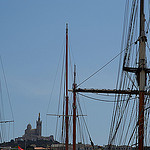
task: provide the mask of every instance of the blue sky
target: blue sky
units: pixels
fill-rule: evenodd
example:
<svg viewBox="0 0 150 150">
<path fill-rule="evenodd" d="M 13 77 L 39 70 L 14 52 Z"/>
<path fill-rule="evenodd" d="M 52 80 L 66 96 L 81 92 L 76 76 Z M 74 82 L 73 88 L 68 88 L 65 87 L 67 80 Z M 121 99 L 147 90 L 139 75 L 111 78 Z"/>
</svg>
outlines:
<svg viewBox="0 0 150 150">
<path fill-rule="evenodd" d="M 49 100 L 54 81 L 60 54 L 65 43 L 65 23 L 68 22 L 69 26 L 69 42 L 77 67 L 78 77 L 80 81 L 82 81 L 120 52 L 120 50 L 125 0 L 92 0 L 78 0 L 74 1 L 70 0 L 0 0 L 0 52 L 3 62 L 8 84 L 15 121 L 15 137 L 22 136 L 28 123 L 31 123 L 33 128 L 35 127 L 35 121 L 40 111 L 43 122 L 43 135 L 50 135 L 55 133 L 55 118 L 48 118 L 47 123 L 47 134 L 46 131 L 46 113 Z M 107 143 L 109 132 L 113 104 L 108 104 L 99 102 L 95 102 L 88 100 L 84 100 L 87 116 L 87 123 L 94 143 L 102 145 Z M 117 75 L 118 59 L 80 87 L 103 88 L 115 88 L 116 78 Z M 48 111 L 51 113 L 55 113 L 56 109 L 53 108 L 55 107 L 54 97 Z M 52 94 L 57 95 L 57 89 Z M 72 84 L 71 82 L 69 87 L 71 88 Z M 7 114 L 9 110 L 5 112 Z"/>
</svg>

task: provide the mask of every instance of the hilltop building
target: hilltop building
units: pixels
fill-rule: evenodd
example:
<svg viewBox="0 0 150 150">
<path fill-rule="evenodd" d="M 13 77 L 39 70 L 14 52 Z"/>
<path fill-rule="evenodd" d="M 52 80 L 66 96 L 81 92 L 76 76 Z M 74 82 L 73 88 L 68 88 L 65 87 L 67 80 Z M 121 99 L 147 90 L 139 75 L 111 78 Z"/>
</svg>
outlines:
<svg viewBox="0 0 150 150">
<path fill-rule="evenodd" d="M 38 120 L 36 122 L 36 128 L 34 129 L 33 130 L 31 124 L 29 124 L 27 125 L 27 129 L 25 129 L 25 134 L 21 137 L 16 138 L 15 141 L 17 142 L 18 141 L 22 141 L 27 140 L 25 141 L 30 140 L 30 141 L 43 140 L 54 141 L 53 135 L 49 136 L 50 137 L 45 137 L 41 136 L 42 130 L 42 121 L 40 119 L 40 114 L 39 112 Z"/>
</svg>

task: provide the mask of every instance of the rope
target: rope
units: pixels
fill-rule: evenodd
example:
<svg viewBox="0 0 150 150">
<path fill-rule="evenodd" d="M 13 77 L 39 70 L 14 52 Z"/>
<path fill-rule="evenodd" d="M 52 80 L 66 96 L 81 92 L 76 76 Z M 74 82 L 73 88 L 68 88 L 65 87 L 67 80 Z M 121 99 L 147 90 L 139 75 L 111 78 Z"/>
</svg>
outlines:
<svg viewBox="0 0 150 150">
<path fill-rule="evenodd" d="M 119 56 L 126 50 L 126 48 L 124 49 L 118 54 L 109 61 L 95 72 L 87 78 L 77 85 L 77 87 L 78 87 L 88 80 L 100 71 L 113 61 Z M 131 45 L 130 43 L 130 46 L 134 44 L 133 42 Z"/>
<path fill-rule="evenodd" d="M 80 93 L 77 93 L 80 95 L 84 97 L 98 101 L 102 102 L 113 103 L 123 102 L 124 101 L 135 100 L 135 98 L 134 98 L 127 100 L 121 100 L 117 101 L 105 100 L 95 98 L 85 95 L 84 95 Z"/>
<path fill-rule="evenodd" d="M 82 117 L 83 119 L 84 124 L 87 131 L 87 133 L 89 137 L 92 147 L 94 147 L 94 143 L 93 142 L 89 131 L 84 117 Z M 77 103 L 78 101 L 78 105 L 81 113 L 83 116 L 82 110 L 78 99 Z M 79 93 L 78 92 L 78 94 L 79 94 Z"/>
<path fill-rule="evenodd" d="M 63 83 L 62 84 L 63 79 L 64 65 L 65 61 L 64 57 L 65 55 L 65 51 L 64 53 L 62 67 L 61 75 L 60 84 L 59 94 L 59 98 L 58 107 L 57 114 L 59 114 L 60 108 L 61 95 L 61 91 Z M 58 116 L 57 119 L 56 124 L 55 135 L 55 139 L 57 135 L 57 133 L 58 129 L 57 131 L 58 123 Z"/>
<path fill-rule="evenodd" d="M 7 80 L 5 72 L 3 63 L 1 55 L 0 56 L 0 63 L 1 61 L 2 70 L 3 74 L 6 87 L 7 93 L 8 98 L 11 111 L 12 115 L 12 119 L 14 120 L 13 109 L 12 110 L 11 100 L 8 88 Z"/>
<path fill-rule="evenodd" d="M 127 98 L 126 95 L 116 95 L 113 112 L 110 131 L 108 144 L 116 145 L 120 144 L 123 145 L 127 145 L 126 141 L 127 140 L 122 138 L 127 138 L 131 136 L 134 127 L 133 126 L 134 120 L 133 118 L 136 117 L 136 113 L 133 113 L 133 109 L 135 110 L 136 103 L 135 102 L 137 101 L 133 101 L 133 104 L 131 109 L 132 100 L 130 103 L 127 101 L 121 101 Z M 127 20 L 126 20 L 128 16 L 129 11 L 128 10 L 127 12 L 130 0 L 127 0 L 126 3 L 125 11 L 124 26 L 125 24 L 129 26 L 128 31 L 123 28 L 123 36 L 122 43 L 121 47 L 126 47 L 126 52 L 124 53 L 124 57 L 123 66 L 129 66 L 134 67 L 137 65 L 136 60 L 134 63 L 134 57 L 135 55 L 137 59 L 136 51 L 138 53 L 137 48 L 135 52 L 135 50 L 133 46 L 128 46 L 131 42 L 132 43 L 137 40 L 138 35 L 137 34 L 138 32 L 136 24 L 138 20 L 137 15 L 137 10 L 139 5 L 139 0 L 132 0 L 131 3 L 131 11 L 130 20 L 128 23 Z M 130 74 L 123 71 L 123 69 L 121 73 L 121 68 L 119 65 L 118 73 L 118 78 L 116 88 L 117 89 L 121 90 L 122 89 L 126 89 L 129 87 L 135 88 L 137 89 L 138 87 L 136 83 L 136 81 L 135 74 Z M 120 65 L 122 60 L 120 55 Z M 133 141 L 133 137 L 131 137 L 131 142 Z M 126 31 L 127 35 L 125 35 L 124 31 Z M 120 139 L 121 135 L 123 137 Z M 126 40 L 128 41 L 124 41 L 124 39 Z M 127 45 L 127 46 L 123 46 L 123 45 Z M 121 83 L 120 84 L 120 85 L 117 84 Z M 132 122 L 131 121 L 132 118 Z"/>
<path fill-rule="evenodd" d="M 53 83 L 52 90 L 51 91 L 49 100 L 47 109 L 46 114 L 48 113 L 49 108 L 52 98 L 52 96 L 55 84 L 57 75 L 58 73 L 60 63 L 61 59 L 62 52 L 63 54 L 64 55 L 65 55 L 64 51 L 64 48 L 62 48 L 63 50 L 61 50 L 61 54 L 60 54 L 58 63 L 56 71 L 54 81 L 53 79 L 54 82 Z M 63 59 L 64 57 L 63 55 Z M 64 63 L 64 60 L 63 61 Z"/>
</svg>

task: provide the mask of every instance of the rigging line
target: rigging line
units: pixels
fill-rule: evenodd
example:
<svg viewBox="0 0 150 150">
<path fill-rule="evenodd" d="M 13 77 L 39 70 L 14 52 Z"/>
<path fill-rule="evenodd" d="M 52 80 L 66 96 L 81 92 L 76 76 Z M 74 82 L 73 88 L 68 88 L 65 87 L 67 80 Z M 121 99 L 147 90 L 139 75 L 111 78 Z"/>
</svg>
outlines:
<svg viewBox="0 0 150 150">
<path fill-rule="evenodd" d="M 123 118 L 122 124 L 120 125 L 121 129 L 121 132 L 120 133 L 121 137 L 119 141 L 119 146 L 123 140 L 123 137 L 125 133 L 126 127 L 125 128 L 125 123 L 128 118 L 126 117 L 128 117 L 127 113 L 125 113 L 125 114 Z M 129 104 L 126 109 L 126 112 L 128 112 L 129 110 Z M 134 100 L 134 102 L 135 102 L 135 101 Z"/>
<path fill-rule="evenodd" d="M 11 111 L 12 115 L 12 119 L 14 120 L 14 116 L 11 102 L 10 98 L 10 94 L 9 93 L 7 81 L 5 72 L 3 63 L 1 55 L 0 56 L 0 60 L 2 68 L 2 70 L 3 74 L 6 87 L 7 93 L 8 98 Z"/>
<path fill-rule="evenodd" d="M 69 68 L 70 73 L 69 71 L 71 78 L 70 80 L 73 81 L 73 67 L 71 58 L 71 54 L 70 47 L 69 48 L 69 60 L 70 64 L 69 62 L 70 66 L 69 64 L 70 70 Z"/>
<path fill-rule="evenodd" d="M 150 0 L 149 0 L 148 4 L 149 12 L 149 25 L 150 23 Z"/>
<path fill-rule="evenodd" d="M 108 139 L 108 144 L 110 144 L 112 133 L 113 132 L 113 126 L 114 126 L 114 116 L 113 115 L 111 120 L 111 127 L 110 127 L 110 131 L 109 131 L 109 139 Z M 116 89 L 117 89 L 119 83 L 119 80 L 122 80 L 122 78 L 120 79 L 119 73 L 120 74 L 120 70 L 121 70 L 121 60 L 122 60 L 122 58 L 120 54 L 120 60 L 119 60 L 118 76 L 117 77 Z M 115 114 L 116 111 L 115 111 L 116 105 L 114 105 L 114 107 L 113 107 L 113 114 Z M 123 46 L 123 40 L 122 39 L 121 50 Z M 126 8 L 128 3 L 126 3 Z M 116 95 L 115 95 L 115 100 L 116 100 Z M 122 74 L 123 74 L 123 71 L 122 71 Z M 125 1 L 128 2 L 128 1 Z M 127 11 L 128 12 L 128 11 Z M 125 28 L 125 27 L 124 27 Z M 121 76 L 122 77 L 122 76 Z"/>
<path fill-rule="evenodd" d="M 112 137 L 111 142 L 110 140 L 110 144 L 114 141 L 114 137 L 115 138 L 119 127 L 122 121 L 122 119 L 124 115 L 125 111 L 130 99 L 129 98 L 126 102 L 126 103 L 123 109 L 122 110 L 121 116 L 119 118 L 119 122 L 118 120 L 116 124 L 115 131 L 113 132 L 115 132 Z M 115 116 L 114 115 L 114 117 L 115 117 Z"/>
<path fill-rule="evenodd" d="M 64 143 L 65 139 L 65 90 L 63 92 L 63 114 L 62 123 L 62 127 L 61 131 L 62 133 L 62 137 L 61 137 L 63 141 L 64 144 L 65 142 Z M 63 89 L 65 89 L 65 76 L 64 77 L 64 85 Z"/>
<path fill-rule="evenodd" d="M 127 48 L 124 49 L 118 54 L 109 61 L 95 72 L 83 81 L 76 86 L 78 87 L 82 84 L 88 80 L 100 71 L 104 68 L 114 60 L 124 52 Z M 132 43 L 128 46 L 130 46 L 135 43 Z"/>
<path fill-rule="evenodd" d="M 121 106 L 121 102 L 119 107 L 119 103 L 117 102 L 117 104 L 116 104 L 116 108 L 113 114 L 114 114 L 112 119 L 112 125 L 111 125 L 112 130 L 111 130 L 111 136 L 112 136 L 112 134 L 114 132 L 114 129 L 113 130 L 116 121 L 115 120 L 117 120 L 116 117 L 118 111 L 117 111 L 117 107 L 118 109 L 121 109 L 120 107 L 122 107 L 122 110 L 126 108 L 123 107 L 123 105 Z M 125 86 L 127 83 L 125 83 L 125 80 L 123 81 L 123 87 L 122 88 L 125 88 Z M 119 98 L 120 96 L 118 95 L 117 100 L 116 101 L 119 101 Z M 121 116 L 120 115 L 118 115 L 118 121 Z M 126 79 L 126 76 L 123 77 Z M 120 89 L 121 89 L 121 85 L 120 85 Z M 117 125 L 119 122 L 116 123 Z M 121 96 L 121 99 L 122 99 L 122 96 Z M 111 139 L 109 141 L 111 141 Z M 124 75 L 124 74 L 121 74 Z M 120 110 L 119 110 L 120 113 Z M 121 82 L 122 83 L 122 82 Z M 132 85 L 133 86 L 133 85 Z M 133 88 L 133 87 L 132 87 Z M 124 103 L 123 103 L 124 104 Z M 125 106 L 126 107 L 126 106 Z M 120 117 L 119 117 L 120 116 Z M 111 138 L 111 137 L 110 137 Z"/>
<path fill-rule="evenodd" d="M 147 28 L 147 33 L 146 31 L 147 35 L 150 30 L 149 26 L 150 24 L 150 0 L 148 2 L 149 15 L 148 17 Z"/>
<path fill-rule="evenodd" d="M 148 43 L 148 41 L 146 45 L 150 52 L 150 48 Z"/>
<path fill-rule="evenodd" d="M 4 102 L 3 98 L 2 87 L 1 81 L 0 84 L 0 94 L 1 92 L 0 96 L 1 106 L 0 111 L 1 109 L 0 114 L 0 120 L 4 120 L 3 119 L 5 120 L 4 107 L 4 105 L 3 100 Z"/>
<path fill-rule="evenodd" d="M 80 136 L 80 141 L 84 143 L 85 145 L 85 140 L 87 142 L 88 141 L 87 139 L 88 135 L 87 137 L 85 127 L 84 125 L 84 121 L 82 121 L 83 119 L 83 117 L 79 118 L 81 117 L 77 117 L 78 119 L 78 133 Z M 77 107 L 77 116 L 78 115 L 81 113 L 83 116 L 82 110 L 79 114 L 80 109 L 78 109 L 79 108 L 82 106 L 78 106 L 80 107 Z M 80 105 L 79 101 L 79 98 L 78 101 L 79 104 L 77 105 Z M 82 120 L 81 121 L 81 119 L 82 119 Z M 86 138 L 85 139 L 85 137 L 86 137 Z"/>
<path fill-rule="evenodd" d="M 65 62 L 65 59 L 64 59 L 65 57 L 64 57 L 65 56 L 65 52 L 63 57 L 63 62 L 62 62 L 61 78 L 60 78 L 60 89 L 59 89 L 59 103 L 58 103 L 58 108 L 57 108 L 57 111 L 59 115 L 59 111 L 60 111 L 61 88 L 62 88 L 62 81 L 63 81 L 64 63 Z M 56 122 L 55 137 L 57 136 L 58 117 Z M 58 68 L 57 69 L 58 69 Z M 58 71 L 58 70 L 57 70 Z M 55 79 L 56 79 L 56 78 Z"/>
<path fill-rule="evenodd" d="M 78 140 L 79 141 L 85 143 L 83 142 L 84 140 L 85 139 L 81 137 L 84 137 L 83 134 L 84 131 L 82 130 L 84 129 L 80 128 L 84 126 L 80 123 L 82 123 L 79 118 L 80 117 L 77 117 L 76 122 L 76 130 L 77 128 L 76 133 L 78 136 L 76 137 Z M 78 111 L 78 106 L 77 109 L 77 114 L 79 114 Z M 82 139 L 83 139 L 83 140 L 82 140 Z"/>
<path fill-rule="evenodd" d="M 134 109 L 136 101 L 134 101 L 133 104 L 131 113 L 129 122 L 128 127 L 128 129 L 126 133 L 124 141 L 126 141 L 123 143 L 126 143 L 127 136 L 129 132 L 129 129 L 131 125 L 132 120 L 133 122 Z"/>
<path fill-rule="evenodd" d="M 140 117 L 138 117 L 138 121 L 136 123 L 135 127 L 129 140 L 128 145 L 129 145 L 134 134 L 136 128 L 139 124 Z M 148 107 L 143 110 L 144 111 L 150 108 L 150 107 Z M 138 115 L 140 116 L 142 112 Z M 141 117 L 141 119 L 142 119 L 142 118 Z"/>
<path fill-rule="evenodd" d="M 127 59 L 127 63 L 126 62 L 127 54 L 129 58 L 128 49 L 129 51 L 129 44 L 131 37 L 131 33 L 133 28 L 133 24 L 132 23 L 134 19 L 135 8 L 136 2 L 137 1 L 133 1 L 132 3 L 131 12 L 130 18 L 129 27 L 127 38 L 127 45 L 124 57 L 123 62 L 123 68 L 125 65 L 126 64 L 128 64 L 128 60 Z"/>
<path fill-rule="evenodd" d="M 124 49 L 123 48 L 123 46 L 124 44 L 123 45 L 126 35 L 125 37 L 126 31 L 128 29 L 125 28 L 127 23 L 128 18 L 125 16 L 128 16 L 129 8 L 129 0 L 127 0 L 125 6 L 124 18 L 123 27 L 122 39 L 121 44 L 121 49 L 120 50 Z M 120 77 L 121 65 L 122 59 L 122 55 L 120 55 L 119 65 L 118 68 L 118 72 L 116 85 L 116 89 L 117 89 L 119 82 Z"/>
<path fill-rule="evenodd" d="M 74 62 L 73 63 L 76 64 L 74 56 L 72 49 L 71 43 L 69 41 L 69 56 L 70 62 L 71 68 L 71 73 L 73 74 L 74 71 L 72 70 L 74 70 L 72 66 L 72 63 L 71 62 Z M 72 75 L 72 80 L 73 80 L 73 76 Z M 71 59 L 74 60 L 72 61 L 71 60 Z"/>
<path fill-rule="evenodd" d="M 52 96 L 55 84 L 57 75 L 58 73 L 60 63 L 62 54 L 63 54 L 63 59 L 65 55 L 65 51 L 64 53 L 65 49 L 65 45 L 63 49 L 62 47 L 63 51 L 62 49 L 59 57 L 59 61 L 58 62 L 56 71 L 55 76 L 53 83 L 52 90 L 51 91 L 49 100 L 47 109 L 47 113 L 46 113 L 47 115 L 48 111 L 52 98 Z"/>
<path fill-rule="evenodd" d="M 133 86 L 137 89 L 139 88 L 134 84 L 134 82 L 131 78 L 131 77 L 128 73 L 127 71 L 127 74 L 126 74 L 130 81 L 131 81 Z"/>
<path fill-rule="evenodd" d="M 0 132 L 0 143 L 2 143 L 2 132 L 1 134 L 2 129 Z"/>
<path fill-rule="evenodd" d="M 90 141 L 92 141 L 92 139 L 89 131 L 84 117 L 82 117 L 83 119 L 84 124 L 87 131 L 87 133 L 89 137 Z M 77 99 L 78 104 L 81 114 L 83 114 L 80 103 L 79 104 L 79 99 Z M 78 94 L 79 94 L 79 93 L 78 92 Z"/>
<path fill-rule="evenodd" d="M 9 139 L 7 139 L 9 142 L 10 130 L 10 123 L 9 121 L 8 128 L 8 137 L 7 138 Z"/>
<path fill-rule="evenodd" d="M 64 105 L 65 105 L 63 100 L 63 116 L 62 120 L 61 133 L 61 142 L 64 143 L 64 115 L 65 117 L 64 112 Z M 64 98 L 65 100 L 65 95 Z"/>
<path fill-rule="evenodd" d="M 136 53 L 135 61 L 135 65 L 138 65 L 138 57 L 137 59 L 139 52 L 138 54 L 139 49 L 138 51 L 139 47 L 138 44 L 136 44 L 135 49 L 135 55 Z M 135 26 L 135 35 L 137 41 L 138 33 L 138 19 L 136 19 Z M 138 16 L 137 15 L 137 17 L 138 17 Z"/>
<path fill-rule="evenodd" d="M 127 82 L 125 82 L 125 80 L 123 81 L 123 84 L 120 84 L 120 89 L 122 85 L 124 87 L 126 86 Z M 129 40 L 127 46 L 129 48 L 128 46 L 130 41 L 132 40 L 128 37 L 128 38 L 130 41 Z M 123 73 L 122 72 L 121 81 L 123 80 Z M 133 3 L 133 6 L 132 7 L 134 6 L 135 7 L 134 5 L 136 4 Z M 132 34 L 129 34 L 128 36 L 131 35 L 132 36 Z M 131 32 L 130 30 L 128 32 L 130 31 Z M 130 16 L 132 18 L 132 17 Z M 134 21 L 134 22 L 136 22 Z M 132 8 L 133 9 L 133 8 Z M 133 30 L 133 29 L 132 29 Z M 132 31 L 133 32 L 133 31 Z M 122 82 L 121 83 L 122 83 Z"/>
<path fill-rule="evenodd" d="M 81 140 L 82 142 L 82 134 L 81 136 L 82 132 L 81 127 L 79 119 L 79 117 L 77 117 L 77 123 L 78 129 L 77 127 L 77 132 L 79 136 L 78 138 L 80 142 Z"/>
<path fill-rule="evenodd" d="M 136 107 L 135 111 L 136 111 L 135 121 L 133 122 L 137 122 L 138 120 L 138 102 L 136 102 Z M 135 132 L 136 140 L 135 138 L 136 142 L 137 144 L 138 142 L 138 129 L 137 127 Z"/>
<path fill-rule="evenodd" d="M 13 121 L 13 139 L 15 139 L 14 136 L 14 129 L 15 123 Z"/>
<path fill-rule="evenodd" d="M 120 108 L 121 106 L 117 106 L 119 105 L 117 102 L 116 106 L 116 110 L 112 113 L 114 114 L 112 118 L 111 129 L 110 130 L 109 143 L 111 143 L 111 140 L 112 134 L 114 131 L 115 122 L 117 122 L 114 120 L 117 120 L 116 118 L 118 110 L 117 112 L 117 108 L 120 107 L 118 108 L 122 109 L 122 110 L 126 108 L 123 108 L 123 105 L 122 106 L 122 108 Z M 117 99 L 117 101 L 119 101 L 119 97 L 121 96 L 118 96 Z M 118 121 L 121 116 L 120 117 L 118 116 Z M 118 124 L 118 123 L 119 122 L 115 123 Z M 121 98 L 122 100 L 122 95 Z M 121 90 L 121 87 L 120 88 Z M 121 104 L 121 103 L 120 102 L 120 104 Z M 120 111 L 119 110 L 119 112 L 120 112 Z"/>
<path fill-rule="evenodd" d="M 137 17 L 137 12 L 136 14 L 138 7 L 138 1 L 137 3 L 137 7 L 135 2 L 134 6 L 135 4 L 134 9 L 135 9 L 134 12 L 133 16 L 133 20 L 131 21 L 132 27 L 130 31 L 130 36 L 128 40 L 129 40 L 128 43 L 132 42 L 133 40 L 134 34 L 135 30 L 134 32 L 136 19 Z M 127 61 L 126 65 L 129 66 L 131 54 L 132 47 L 128 49 L 128 52 Z M 128 44 L 127 43 L 127 45 L 128 45 Z"/>
<path fill-rule="evenodd" d="M 115 95 L 106 94 L 108 95 L 104 94 L 96 93 L 97 95 L 110 97 L 115 97 Z"/>
<path fill-rule="evenodd" d="M 83 107 L 81 108 L 85 111 L 85 114 L 87 114 L 87 110 L 86 103 L 85 101 L 81 101 L 83 102 Z M 78 93 L 76 96 L 76 97 L 79 102 L 80 102 L 79 95 Z M 83 108 L 84 108 L 85 109 L 83 109 Z"/>
<path fill-rule="evenodd" d="M 47 114 L 46 117 L 46 135 L 48 135 L 47 126 Z"/>
<path fill-rule="evenodd" d="M 148 110 L 147 112 L 146 110 L 144 116 L 145 114 L 145 138 L 146 136 L 145 140 L 146 146 L 147 144 L 147 137 L 148 133 L 147 135 L 148 128 L 148 124 L 149 114 Z"/>
<path fill-rule="evenodd" d="M 150 106 L 146 108 L 145 107 L 144 111 L 150 109 Z"/>
<path fill-rule="evenodd" d="M 121 89 L 125 89 L 126 87 L 127 82 L 126 81 L 127 77 L 126 77 L 124 72 L 122 70 L 122 73 L 120 83 L 121 83 L 119 87 L 120 91 Z M 117 112 L 117 108 L 118 110 L 121 106 L 121 102 L 119 107 L 119 103 L 117 102 L 116 104 L 116 108 L 114 112 L 113 122 L 113 126 L 111 127 L 113 127 L 116 119 L 115 118 Z M 115 101 L 120 101 L 119 100 L 120 96 L 121 98 L 122 100 L 123 95 L 119 96 L 121 95 L 118 95 L 115 99 Z M 123 108 L 123 105 L 122 106 Z M 118 115 L 118 117 L 119 117 L 119 116 Z"/>
<path fill-rule="evenodd" d="M 136 26 L 137 19 L 136 18 L 137 18 L 137 15 L 135 16 L 135 19 L 134 19 L 134 26 L 133 26 L 132 34 L 131 34 L 131 38 L 130 41 L 134 41 L 137 40 L 137 35 L 136 36 L 137 26 Z M 128 66 L 130 62 L 130 65 L 132 66 L 135 60 L 137 59 L 135 58 L 135 60 L 133 59 L 135 56 L 134 56 L 135 51 L 133 47 L 130 48 L 130 50 L 129 50 L 129 62 L 128 62 Z M 137 8 L 136 8 L 137 9 Z M 137 11 L 137 10 L 136 11 Z M 137 14 L 137 13 L 136 13 Z M 132 56 L 132 57 L 131 57 Z"/>
<path fill-rule="evenodd" d="M 84 145 L 86 140 L 87 141 L 88 141 L 87 138 L 85 139 L 84 137 L 88 137 L 84 135 L 85 131 L 84 132 L 85 129 L 83 127 L 84 125 L 80 118 L 78 116 L 78 131 L 80 135 L 80 140 Z"/>
<path fill-rule="evenodd" d="M 137 122 L 131 135 L 127 145 L 129 145 L 135 132 L 136 128 L 138 125 L 139 121 L 137 121 Z"/>
<path fill-rule="evenodd" d="M 146 136 L 145 140 L 146 146 L 148 142 L 147 143 L 148 139 L 148 134 L 147 130 L 148 132 L 149 119 L 149 111 L 145 111 L 144 116 L 145 114 L 145 138 Z M 147 101 L 149 101 L 149 99 L 150 98 L 146 97 L 146 103 L 145 101 L 146 105 L 145 103 L 146 107 L 148 105 Z"/>
<path fill-rule="evenodd" d="M 148 31 L 150 31 L 149 24 L 147 21 L 145 21 L 147 26 L 146 34 L 148 34 Z"/>
<path fill-rule="evenodd" d="M 64 141 L 65 137 L 65 122 L 64 124 L 65 120 L 64 122 L 65 118 L 65 91 L 63 91 L 63 111 L 62 109 L 63 113 L 62 112 L 63 115 L 61 125 L 61 142 L 66 143 L 64 142 L 65 140 Z M 64 82 L 64 88 L 62 89 L 65 89 L 65 79 Z"/>
<path fill-rule="evenodd" d="M 84 97 L 98 101 L 103 102 L 112 103 L 116 103 L 126 101 L 135 100 L 137 98 L 133 98 L 126 100 L 120 100 L 116 101 L 104 100 L 91 97 L 90 96 L 84 95 L 80 93 L 77 93 L 80 95 Z"/>
</svg>

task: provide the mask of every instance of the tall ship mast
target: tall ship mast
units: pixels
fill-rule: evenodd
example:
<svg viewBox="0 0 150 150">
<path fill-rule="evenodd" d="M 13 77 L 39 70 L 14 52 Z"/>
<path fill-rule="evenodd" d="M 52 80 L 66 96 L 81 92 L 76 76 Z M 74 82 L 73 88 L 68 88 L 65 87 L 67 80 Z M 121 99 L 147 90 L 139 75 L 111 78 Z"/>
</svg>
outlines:
<svg viewBox="0 0 150 150">
<path fill-rule="evenodd" d="M 66 96 L 66 111 L 65 118 L 66 132 L 66 138 L 65 142 L 66 150 L 68 150 L 68 138 L 69 140 L 68 135 L 68 127 L 69 129 L 68 124 L 69 117 L 68 114 L 68 24 L 66 24 L 66 93 L 65 98 Z"/>
<path fill-rule="evenodd" d="M 146 68 L 145 53 L 145 49 L 146 45 L 145 44 L 146 40 L 145 31 L 145 22 L 144 5 L 144 0 L 141 0 L 140 3 L 140 33 L 139 38 L 140 36 L 139 41 L 139 66 L 136 71 L 138 72 L 137 76 L 139 77 L 139 108 L 139 121 L 138 125 L 139 123 L 138 132 L 138 149 L 140 150 L 144 150 L 144 97 L 146 79 Z"/>
<path fill-rule="evenodd" d="M 149 30 L 149 23 L 146 22 L 145 7 L 145 3 L 149 3 L 148 1 L 140 0 L 133 0 L 131 1 L 127 0 L 126 2 L 123 34 L 123 38 L 122 43 L 120 55 L 120 62 L 117 81 L 116 88 L 114 89 L 94 89 L 80 88 L 78 84 L 77 87 L 74 91 L 78 92 L 91 93 L 105 93 L 115 95 L 115 98 L 112 118 L 109 137 L 108 144 L 108 149 L 114 149 L 115 146 L 120 145 L 125 145 L 127 149 L 133 147 L 139 150 L 144 150 L 144 147 L 148 145 L 148 139 L 150 131 L 148 127 L 150 127 L 149 122 L 149 85 L 148 83 L 150 79 L 149 76 L 150 71 L 149 66 L 149 55 L 146 55 L 146 46 L 148 50 L 150 49 L 147 41 L 147 37 Z M 129 10 L 129 5 L 131 9 L 130 15 L 127 19 L 127 15 Z M 122 53 L 125 55 L 122 58 Z M 144 30 L 147 28 L 147 31 Z M 148 20 L 150 20 L 150 16 Z M 129 19 L 129 21 L 126 20 Z"/>
<path fill-rule="evenodd" d="M 68 24 L 66 24 L 66 47 L 65 55 L 66 53 L 65 62 L 65 114 L 61 115 L 65 117 L 65 149 L 68 150 L 69 136 L 68 132 L 70 131 L 69 125 L 71 116 L 73 119 L 73 133 L 72 137 L 73 145 L 73 150 L 76 150 L 76 119 L 77 115 L 76 98 L 78 93 L 101 93 L 109 95 L 114 96 L 114 100 L 112 101 L 114 104 L 110 126 L 110 130 L 108 140 L 108 149 L 111 150 L 117 149 L 118 146 L 123 146 L 128 149 L 144 150 L 145 147 L 150 145 L 150 139 L 149 141 L 150 133 L 150 121 L 149 117 L 150 111 L 150 87 L 149 83 L 150 79 L 150 48 L 148 42 L 149 35 L 150 29 L 149 27 L 150 23 L 150 1 L 138 0 L 126 0 L 122 40 L 121 49 L 120 53 L 113 58 L 100 69 L 94 73 L 89 77 L 82 82 L 78 84 L 76 81 L 76 66 L 74 72 L 74 79 L 72 92 L 73 92 L 73 104 L 71 109 L 74 114 L 70 114 L 68 108 L 68 101 L 70 102 L 68 98 Z M 117 81 L 116 85 L 114 89 L 96 89 L 92 87 L 88 88 L 81 88 L 81 85 L 96 74 L 116 58 L 116 57 L 120 56 L 119 63 Z M 147 11 L 144 9 L 149 5 L 149 16 L 147 15 Z M 93 145 L 92 142 L 91 140 L 91 145 Z"/>
</svg>

